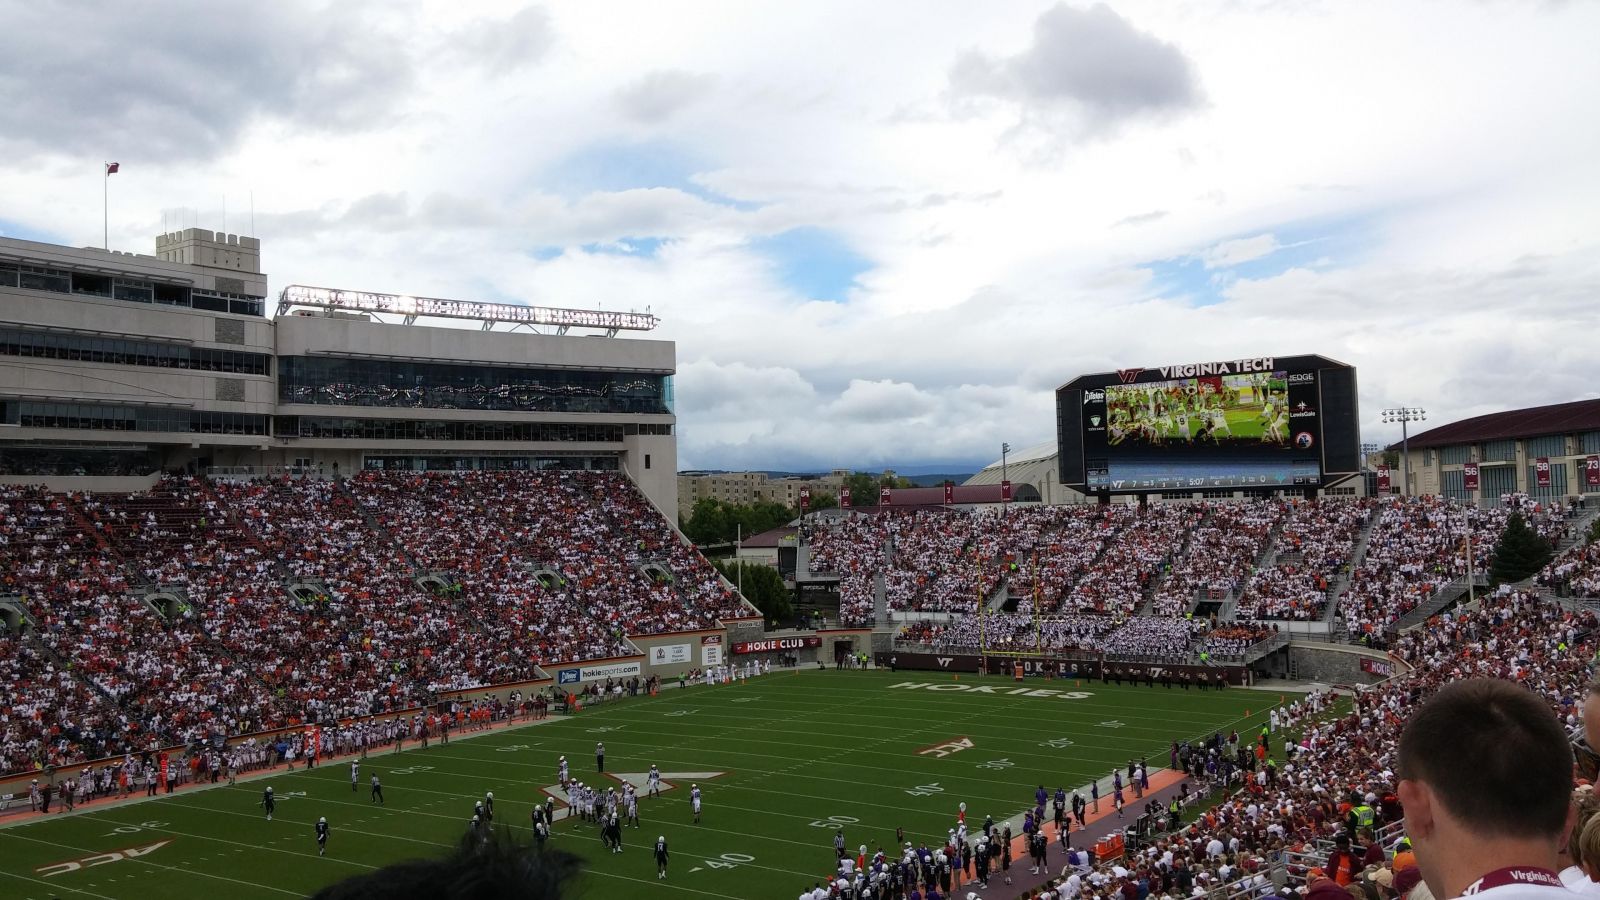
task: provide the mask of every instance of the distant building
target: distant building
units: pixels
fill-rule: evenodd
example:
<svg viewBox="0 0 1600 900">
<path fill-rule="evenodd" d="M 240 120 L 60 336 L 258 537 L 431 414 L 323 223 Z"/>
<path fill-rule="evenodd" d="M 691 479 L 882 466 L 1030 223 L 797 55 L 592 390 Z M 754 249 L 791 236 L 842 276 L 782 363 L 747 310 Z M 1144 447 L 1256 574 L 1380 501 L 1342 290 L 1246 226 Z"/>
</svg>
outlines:
<svg viewBox="0 0 1600 900">
<path fill-rule="evenodd" d="M 794 509 L 799 506 L 801 489 L 809 488 L 813 496 L 827 495 L 837 501 L 840 488 L 849 474 L 849 470 L 834 470 L 827 475 L 770 477 L 766 472 L 683 472 L 678 474 L 678 513 L 681 519 L 688 519 L 696 502 L 706 497 L 730 504 L 749 504 L 761 501 L 777 502 Z"/>
<path fill-rule="evenodd" d="M 1591 458 L 1600 457 L 1600 399 L 1595 399 L 1487 414 L 1440 426 L 1410 436 L 1405 446 L 1398 442 L 1387 448 L 1399 454 L 1408 446 L 1409 453 L 1401 456 L 1400 466 L 1407 469 L 1407 479 L 1397 470 L 1392 477 L 1392 491 L 1397 494 L 1407 485 L 1411 494 L 1439 495 L 1467 502 L 1497 503 L 1502 495 L 1522 492 L 1537 500 L 1558 501 L 1588 493 L 1600 493 L 1600 486 L 1589 484 L 1586 475 Z M 1467 488 L 1469 464 L 1477 467 L 1478 488 Z M 1547 485 L 1539 485 L 1541 462 L 1546 465 Z"/>
<path fill-rule="evenodd" d="M 1013 486 L 1013 499 L 1020 503 L 1029 500 L 1047 505 L 1084 503 L 1089 499 L 1085 494 L 1062 487 L 1059 481 L 1059 450 L 1055 440 L 1021 449 L 1007 455 L 1004 463 L 998 458 L 964 482 L 966 486 L 1000 485 L 1003 480 L 1009 480 Z"/>
</svg>

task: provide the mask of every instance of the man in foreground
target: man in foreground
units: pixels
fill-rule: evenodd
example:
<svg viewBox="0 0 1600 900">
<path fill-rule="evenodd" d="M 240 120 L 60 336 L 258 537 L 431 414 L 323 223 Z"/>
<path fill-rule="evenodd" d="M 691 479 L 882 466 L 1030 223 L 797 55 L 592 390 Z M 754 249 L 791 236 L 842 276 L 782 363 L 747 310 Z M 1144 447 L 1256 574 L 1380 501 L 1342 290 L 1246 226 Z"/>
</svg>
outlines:
<svg viewBox="0 0 1600 900">
<path fill-rule="evenodd" d="M 1402 733 L 1398 751 L 1399 795 L 1421 875 L 1434 895 L 1440 899 L 1480 895 L 1497 900 L 1571 900 L 1557 873 L 1561 843 L 1571 829 L 1574 808 L 1571 803 L 1573 756 L 1561 727 L 1545 702 L 1518 684 L 1496 679 L 1471 679 L 1447 685 L 1413 715 Z"/>
</svg>

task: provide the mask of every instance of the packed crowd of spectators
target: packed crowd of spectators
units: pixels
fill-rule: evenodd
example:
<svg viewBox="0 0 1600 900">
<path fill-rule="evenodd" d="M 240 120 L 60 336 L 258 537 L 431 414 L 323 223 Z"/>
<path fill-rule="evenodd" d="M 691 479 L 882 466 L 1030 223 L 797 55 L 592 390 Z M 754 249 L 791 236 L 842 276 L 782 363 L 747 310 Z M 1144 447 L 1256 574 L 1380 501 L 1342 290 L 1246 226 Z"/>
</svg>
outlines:
<svg viewBox="0 0 1600 900">
<path fill-rule="evenodd" d="M 1206 633 L 1196 648 L 1196 652 L 1203 654 L 1208 661 L 1224 658 L 1240 656 L 1252 646 L 1277 634 L 1271 627 L 1257 624 L 1232 624 L 1213 628 Z"/>
<path fill-rule="evenodd" d="M 1541 695 L 1569 728 L 1576 724 L 1595 648 L 1593 615 L 1568 612 L 1527 592 L 1501 590 L 1472 610 L 1446 613 L 1399 639 L 1394 652 L 1413 668 L 1390 681 L 1355 692 L 1347 709 L 1336 708 L 1330 695 L 1318 691 L 1275 710 L 1264 753 L 1256 753 L 1257 736 L 1221 733 L 1173 740 L 1169 765 L 1190 774 L 1196 784 L 1221 790 L 1223 799 L 1178 820 L 1163 808 L 1150 812 L 1159 825 L 1150 844 L 1115 858 L 1097 860 L 1085 850 L 1082 831 L 1068 841 L 1050 840 L 1045 850 L 1046 883 L 1021 895 L 1032 900 L 1119 900 L 1126 897 L 1172 900 L 1193 897 L 1324 897 L 1403 898 L 1419 880 L 1413 854 L 1384 828 L 1402 820 L 1395 753 L 1406 716 L 1445 684 L 1474 676 L 1516 680 Z M 1035 797 L 1018 797 L 1019 806 L 1033 807 Z M 1105 831 L 1090 823 L 1089 834 Z"/>
<path fill-rule="evenodd" d="M 1553 560 L 1538 576 L 1538 583 L 1554 589 L 1563 596 L 1592 598 L 1600 596 L 1600 541 L 1576 544 L 1568 552 Z"/>
<path fill-rule="evenodd" d="M 1352 574 L 1350 586 L 1342 598 L 1337 612 L 1349 633 L 1380 636 L 1398 619 L 1431 597 L 1437 589 L 1467 571 L 1465 548 L 1470 537 L 1475 572 L 1486 572 L 1494 546 L 1508 519 L 1507 508 L 1479 509 L 1432 496 L 1387 499 L 1379 506 L 1378 519 L 1369 536 L 1364 559 Z"/>
<path fill-rule="evenodd" d="M 1370 501 L 1324 499 L 1317 501 L 1294 501 L 1274 543 L 1273 565 L 1255 570 L 1236 605 L 1236 617 L 1249 620 L 1266 619 L 1319 620 L 1327 609 L 1329 588 L 1353 561 L 1361 531 L 1371 517 L 1373 505 Z"/>
<path fill-rule="evenodd" d="M 752 611 L 631 483 L 616 473 L 501 473 L 364 473 L 347 483 L 286 479 L 214 483 L 191 478 L 164 477 L 152 490 L 130 494 L 52 494 L 36 488 L 0 488 L 0 595 L 17 595 L 29 634 L 0 634 L 0 758 L 7 770 L 69 763 L 96 755 L 413 707 L 439 691 L 531 679 L 540 664 L 634 653 L 625 636 L 705 628 Z"/>
<path fill-rule="evenodd" d="M 1234 593 L 1254 569 L 1275 528 L 1292 509 L 1287 502 L 1270 501 L 1245 504 L 1208 504 L 1194 508 L 1201 518 L 1189 537 L 1186 549 L 1170 566 L 1153 599 L 1152 610 L 1157 616 L 1182 616 L 1202 594 L 1222 599 Z"/>
<path fill-rule="evenodd" d="M 1194 506 L 1158 505 L 1142 509 L 1128 507 L 1129 522 L 1110 540 L 1094 565 L 1068 590 L 1061 607 L 1062 612 L 1095 612 L 1115 616 L 1130 616 L 1143 605 L 1146 592 L 1152 582 L 1188 539 L 1190 530 L 1203 518 Z"/>
</svg>

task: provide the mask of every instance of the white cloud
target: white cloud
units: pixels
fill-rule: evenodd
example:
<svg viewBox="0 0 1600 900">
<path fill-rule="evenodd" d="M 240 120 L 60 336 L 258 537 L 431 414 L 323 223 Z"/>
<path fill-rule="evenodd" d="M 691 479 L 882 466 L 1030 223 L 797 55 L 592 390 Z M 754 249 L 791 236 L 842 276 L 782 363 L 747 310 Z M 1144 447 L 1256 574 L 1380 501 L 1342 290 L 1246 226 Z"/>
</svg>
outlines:
<svg viewBox="0 0 1600 900">
<path fill-rule="evenodd" d="M 1428 407 L 1431 421 L 1595 394 L 1585 335 L 1596 334 L 1600 216 L 1600 106 L 1600 6 L 1580 4 L 1246 6 L 1137 0 L 1106 7 L 844 3 L 773 8 L 725 1 L 692 18 L 670 5 L 467 7 L 286 3 L 248 15 L 249 46 L 206 38 L 209 5 L 172 37 L 151 34 L 154 6 L 134 2 L 109 15 L 0 31 L 0 87 L 23 100 L 0 130 L 0 229 L 54 235 L 70 246 L 100 242 L 100 193 L 83 187 L 107 157 L 124 163 L 110 184 L 112 245 L 148 253 L 167 210 L 218 228 L 226 195 L 230 230 L 240 231 L 251 190 L 273 288 L 295 282 L 563 306 L 653 309 L 680 353 L 677 398 L 684 465 L 774 468 L 992 460 L 1002 440 L 1022 447 L 1054 436 L 1053 387 L 1082 372 L 1220 358 L 1314 352 L 1358 364 L 1368 440 L 1394 436 L 1372 413 L 1393 402 Z M 845 304 L 805 302 L 755 248 L 758 238 L 801 226 L 826 230 L 871 264 Z M 1263 279 L 1233 278 L 1240 264 L 1318 237 L 1322 221 L 1361 235 L 1358 252 L 1330 239 L 1312 264 Z M 1223 302 L 1203 309 L 1163 296 L 1149 263 L 1176 258 L 1212 266 Z M 598 146 L 637 147 L 602 185 L 558 183 L 561 163 Z M 1052 154 L 1017 152 L 1018 129 L 1047 134 Z M 583 249 L 661 237 L 651 256 Z M 1448 14 L 1452 40 L 1417 43 Z"/>
<path fill-rule="evenodd" d="M 667 70 L 648 73 L 615 93 L 617 105 L 626 117 L 642 124 L 654 124 L 666 120 L 682 109 L 703 99 L 716 83 L 715 76 L 677 70 Z"/>
</svg>

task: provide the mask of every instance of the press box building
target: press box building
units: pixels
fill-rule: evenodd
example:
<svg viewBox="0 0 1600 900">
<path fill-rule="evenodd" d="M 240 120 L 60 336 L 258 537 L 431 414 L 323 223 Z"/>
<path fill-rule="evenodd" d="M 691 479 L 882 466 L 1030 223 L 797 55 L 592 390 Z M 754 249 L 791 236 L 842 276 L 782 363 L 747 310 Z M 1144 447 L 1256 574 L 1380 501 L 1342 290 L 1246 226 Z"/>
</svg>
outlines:
<svg viewBox="0 0 1600 900">
<path fill-rule="evenodd" d="M 0 238 L 0 481 L 40 481 L 71 488 L 77 479 L 123 478 L 131 488 L 159 471 L 266 472 L 294 468 L 347 472 L 362 469 L 448 470 L 557 468 L 625 471 L 669 515 L 677 510 L 673 342 L 619 337 L 656 326 L 654 315 L 480 303 L 289 285 L 272 297 L 255 238 L 188 229 L 159 236 L 152 256 Z M 418 325 L 420 319 L 475 326 Z"/>
</svg>

